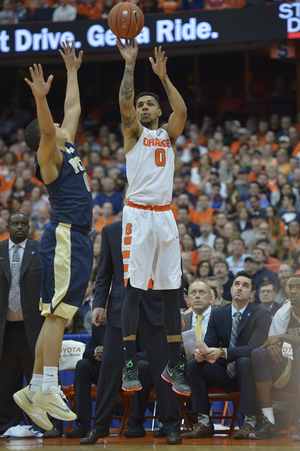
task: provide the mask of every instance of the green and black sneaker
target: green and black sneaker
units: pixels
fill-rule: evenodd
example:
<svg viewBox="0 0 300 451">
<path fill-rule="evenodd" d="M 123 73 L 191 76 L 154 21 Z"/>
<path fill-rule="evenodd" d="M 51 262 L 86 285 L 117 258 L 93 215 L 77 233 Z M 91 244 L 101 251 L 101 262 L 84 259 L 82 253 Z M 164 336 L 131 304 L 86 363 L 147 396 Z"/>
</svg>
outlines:
<svg viewBox="0 0 300 451">
<path fill-rule="evenodd" d="M 162 378 L 166 381 L 173 384 L 172 389 L 178 394 L 186 396 L 190 396 L 190 391 L 191 391 L 186 378 L 186 367 L 184 363 L 179 363 L 174 367 L 170 367 L 168 363 L 161 375 Z"/>
<path fill-rule="evenodd" d="M 123 369 L 123 376 L 122 389 L 125 391 L 137 391 L 142 389 L 142 387 L 140 382 L 138 378 L 138 366 L 131 360 L 125 362 L 125 365 Z"/>
</svg>

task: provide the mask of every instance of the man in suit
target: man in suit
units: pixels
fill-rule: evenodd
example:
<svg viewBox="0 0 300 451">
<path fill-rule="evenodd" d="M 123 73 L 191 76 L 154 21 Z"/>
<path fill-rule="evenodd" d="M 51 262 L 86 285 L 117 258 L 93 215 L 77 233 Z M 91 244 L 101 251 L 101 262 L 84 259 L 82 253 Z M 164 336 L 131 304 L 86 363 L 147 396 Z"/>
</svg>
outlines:
<svg viewBox="0 0 300 451">
<path fill-rule="evenodd" d="M 23 377 L 24 373 L 28 384 L 31 379 L 34 361 L 34 353 L 36 341 L 44 320 L 40 314 L 39 307 L 42 269 L 40 263 L 38 249 L 39 243 L 28 237 L 29 225 L 29 219 L 24 213 L 16 212 L 9 217 L 7 229 L 10 237 L 0 243 L 0 370 L 0 434 L 4 433 L 9 428 L 18 424 L 21 410 L 13 400 L 13 394 L 23 387 Z"/>
<path fill-rule="evenodd" d="M 81 440 L 79 444 L 91 444 L 96 443 L 98 439 L 109 436 L 109 429 L 112 419 L 118 394 L 122 381 L 122 372 L 124 361 L 121 319 L 121 310 L 125 294 L 123 275 L 123 262 L 121 248 L 122 226 L 120 221 L 104 227 L 102 231 L 102 239 L 100 257 L 97 275 L 96 290 L 92 320 L 95 325 L 99 325 L 103 315 L 107 299 L 107 324 L 103 351 L 102 364 L 99 377 L 95 411 L 95 417 L 92 427 L 86 436 Z M 160 376 L 168 360 L 168 350 L 165 331 L 162 321 L 162 300 L 158 292 L 149 290 L 148 292 L 143 292 L 142 301 L 139 306 L 139 316 L 138 331 L 142 340 L 150 365 L 154 388 L 156 393 L 158 404 L 168 443 L 173 444 L 181 443 L 182 439 L 179 432 L 180 426 L 177 398 L 170 384 L 166 384 Z"/>
<path fill-rule="evenodd" d="M 208 387 L 212 386 L 227 391 L 237 391 L 241 392 L 239 411 L 246 416 L 243 428 L 232 437 L 237 438 L 248 438 L 250 432 L 255 428 L 256 398 L 256 390 L 252 374 L 251 357 L 252 350 L 262 345 L 266 339 L 270 324 L 270 313 L 259 305 L 251 303 L 250 300 L 255 291 L 255 285 L 250 274 L 245 271 L 239 271 L 235 277 L 231 289 L 232 303 L 220 308 L 214 309 L 208 327 L 205 337 L 205 342 L 209 349 L 203 356 L 199 350 L 195 350 L 195 358 L 189 360 L 187 366 L 188 379 L 191 387 L 191 394 L 193 411 L 198 414 L 198 422 L 193 431 L 182 434 L 187 438 L 199 438 L 213 436 L 214 432 L 214 426 L 209 416 L 210 406 L 208 395 Z"/>
<path fill-rule="evenodd" d="M 197 340 L 202 340 L 205 336 L 207 329 L 212 310 L 212 307 L 210 303 L 211 299 L 211 291 L 209 285 L 205 282 L 198 280 L 194 280 L 190 285 L 188 291 L 188 296 L 187 300 L 191 307 L 191 309 L 184 315 L 184 319 L 185 327 L 183 332 L 193 329 L 195 329 L 196 336 Z"/>
<path fill-rule="evenodd" d="M 217 308 L 222 307 L 230 303 L 232 301 L 225 300 L 223 297 L 223 293 L 224 287 L 223 289 L 222 281 L 219 277 L 215 276 L 210 276 L 206 278 L 206 282 L 210 287 L 211 289 L 212 287 L 216 288 L 219 301 L 219 302 L 215 307 Z"/>
</svg>

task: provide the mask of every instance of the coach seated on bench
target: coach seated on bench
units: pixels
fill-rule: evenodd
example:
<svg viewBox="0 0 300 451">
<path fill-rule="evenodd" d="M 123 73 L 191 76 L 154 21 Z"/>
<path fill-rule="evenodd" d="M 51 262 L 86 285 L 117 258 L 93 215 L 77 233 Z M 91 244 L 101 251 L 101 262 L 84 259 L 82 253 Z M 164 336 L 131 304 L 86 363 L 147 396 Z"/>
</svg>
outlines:
<svg viewBox="0 0 300 451">
<path fill-rule="evenodd" d="M 198 415 L 198 422 L 193 431 L 182 434 L 186 438 L 198 438 L 214 436 L 214 426 L 209 416 L 210 404 L 207 389 L 211 386 L 229 392 L 240 391 L 240 401 L 239 412 L 245 415 L 244 426 L 232 436 L 237 439 L 243 439 L 248 438 L 250 432 L 255 428 L 256 422 L 255 418 L 256 410 L 256 390 L 252 374 L 251 357 L 251 352 L 262 345 L 266 339 L 271 321 L 270 313 L 261 306 L 250 302 L 251 297 L 255 294 L 255 284 L 250 274 L 245 271 L 239 271 L 235 276 L 231 289 L 232 303 L 213 310 L 204 340 L 209 349 L 203 356 L 199 350 L 195 350 L 195 357 L 189 360 L 187 366 L 188 381 L 190 385 L 193 411 Z M 218 347 L 221 341 L 224 347 Z"/>
</svg>

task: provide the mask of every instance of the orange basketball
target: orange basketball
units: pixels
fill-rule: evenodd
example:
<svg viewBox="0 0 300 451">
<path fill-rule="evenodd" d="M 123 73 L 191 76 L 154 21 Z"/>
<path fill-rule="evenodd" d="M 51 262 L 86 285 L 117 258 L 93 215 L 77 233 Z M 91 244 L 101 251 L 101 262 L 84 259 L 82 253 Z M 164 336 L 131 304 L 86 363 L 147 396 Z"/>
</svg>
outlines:
<svg viewBox="0 0 300 451">
<path fill-rule="evenodd" d="M 140 8 L 136 5 L 132 3 L 128 2 L 124 2 L 116 4 L 109 13 L 108 18 L 108 25 L 111 31 L 118 37 L 124 39 L 132 39 L 138 35 L 141 31 L 144 25 L 144 17 L 143 13 Z"/>
</svg>

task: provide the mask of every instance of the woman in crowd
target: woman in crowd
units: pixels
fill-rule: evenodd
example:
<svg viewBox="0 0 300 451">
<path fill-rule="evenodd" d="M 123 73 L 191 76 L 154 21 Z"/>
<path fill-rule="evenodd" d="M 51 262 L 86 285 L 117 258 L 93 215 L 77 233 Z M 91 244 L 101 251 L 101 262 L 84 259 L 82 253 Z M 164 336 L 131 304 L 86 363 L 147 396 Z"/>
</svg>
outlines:
<svg viewBox="0 0 300 451">
<path fill-rule="evenodd" d="M 241 233 L 246 230 L 252 229 L 251 220 L 250 221 L 251 216 L 251 213 L 249 209 L 244 205 L 240 205 L 237 209 L 238 216 L 237 217 L 235 221 L 234 221 L 237 226 L 238 232 Z"/>
<path fill-rule="evenodd" d="M 209 261 L 205 260 L 204 260 L 200 262 L 197 267 L 196 274 L 197 278 L 204 281 L 207 277 L 212 276 L 212 268 Z"/>
<path fill-rule="evenodd" d="M 192 266 L 192 267 L 196 267 L 200 261 L 197 252 L 195 243 L 195 239 L 192 233 L 187 232 L 183 235 L 182 240 L 182 252 L 185 252 L 189 254 L 191 258 Z"/>
<path fill-rule="evenodd" d="M 296 264 L 297 254 L 291 250 L 292 246 L 290 237 L 287 235 L 282 235 L 277 238 L 276 245 L 276 257 L 281 263 L 285 263 L 290 265 L 293 266 Z"/>
<path fill-rule="evenodd" d="M 229 254 L 227 248 L 227 241 L 225 237 L 223 236 L 217 236 L 214 243 L 214 248 L 216 251 L 221 252 L 227 257 Z"/>
<path fill-rule="evenodd" d="M 278 214 L 277 209 L 277 208 L 271 205 L 266 208 L 265 213 L 266 214 L 265 221 L 268 223 L 271 228 L 272 237 L 275 241 L 279 235 L 281 235 L 285 234 L 285 225 Z"/>
</svg>

